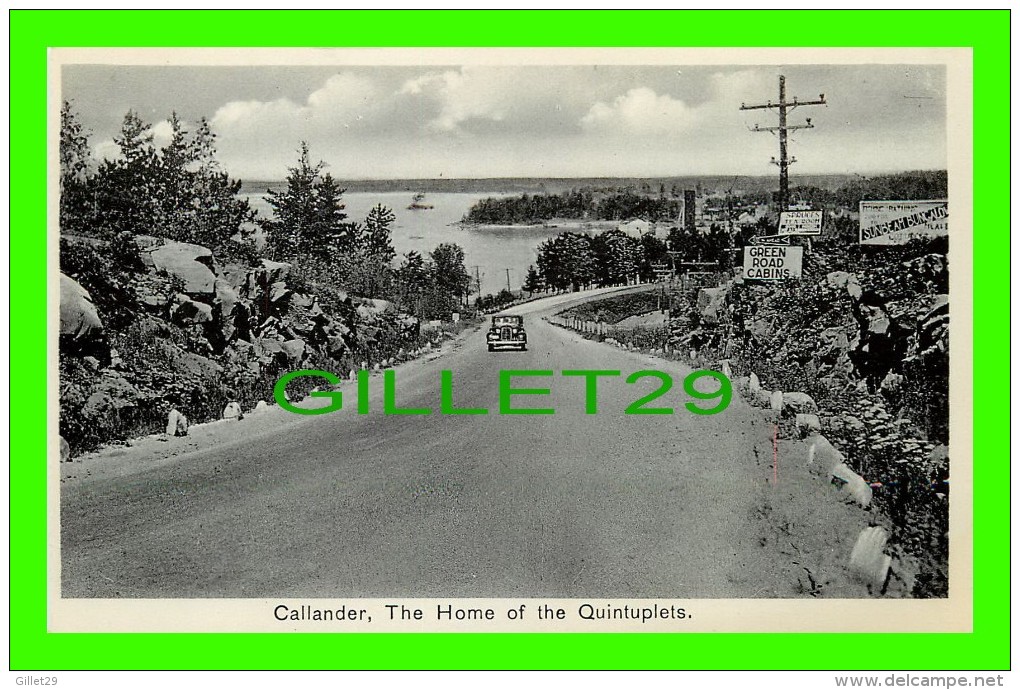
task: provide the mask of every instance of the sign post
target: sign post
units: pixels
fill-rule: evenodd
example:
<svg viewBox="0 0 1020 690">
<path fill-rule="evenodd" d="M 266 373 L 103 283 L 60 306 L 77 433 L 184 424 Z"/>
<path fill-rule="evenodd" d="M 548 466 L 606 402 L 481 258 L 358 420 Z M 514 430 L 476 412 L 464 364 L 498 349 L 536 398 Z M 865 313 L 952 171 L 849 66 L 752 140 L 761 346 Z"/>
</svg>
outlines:
<svg viewBox="0 0 1020 690">
<path fill-rule="evenodd" d="M 778 235 L 801 235 L 816 236 L 821 234 L 822 218 L 822 211 L 782 211 L 780 217 Z"/>
<path fill-rule="evenodd" d="M 859 244 L 864 245 L 895 245 L 904 244 L 915 238 L 944 236 L 948 234 L 948 202 L 944 200 L 925 200 L 921 201 L 860 201 L 860 234 Z"/>
<path fill-rule="evenodd" d="M 803 248 L 798 246 L 746 246 L 744 251 L 743 276 L 745 280 L 765 280 L 774 281 L 802 277 L 802 266 Z"/>
<path fill-rule="evenodd" d="M 762 235 L 750 237 L 750 241 L 752 245 L 776 245 L 791 246 L 791 235 Z"/>
</svg>

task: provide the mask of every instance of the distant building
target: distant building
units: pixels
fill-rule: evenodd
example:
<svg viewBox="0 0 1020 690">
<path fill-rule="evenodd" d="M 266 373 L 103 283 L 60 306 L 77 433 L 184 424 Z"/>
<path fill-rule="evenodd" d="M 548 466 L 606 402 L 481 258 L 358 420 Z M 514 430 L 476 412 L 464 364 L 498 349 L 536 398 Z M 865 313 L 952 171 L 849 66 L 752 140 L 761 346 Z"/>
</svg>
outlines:
<svg viewBox="0 0 1020 690">
<path fill-rule="evenodd" d="M 632 219 L 618 225 L 617 229 L 629 236 L 639 239 L 645 234 L 652 230 L 652 225 L 648 221 L 641 219 Z"/>
<path fill-rule="evenodd" d="M 740 214 L 735 221 L 737 225 L 752 224 L 756 222 L 758 218 L 757 213 L 757 207 Z"/>
</svg>

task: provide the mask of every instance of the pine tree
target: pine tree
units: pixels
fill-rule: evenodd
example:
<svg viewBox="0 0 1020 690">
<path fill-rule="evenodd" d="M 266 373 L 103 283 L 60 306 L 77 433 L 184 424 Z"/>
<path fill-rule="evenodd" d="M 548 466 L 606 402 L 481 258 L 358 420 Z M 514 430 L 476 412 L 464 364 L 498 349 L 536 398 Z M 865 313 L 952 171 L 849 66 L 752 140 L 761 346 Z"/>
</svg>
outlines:
<svg viewBox="0 0 1020 690">
<path fill-rule="evenodd" d="M 308 144 L 302 141 L 297 165 L 289 169 L 286 189 L 280 192 L 269 190 L 266 199 L 274 210 L 274 218 L 264 223 L 270 244 L 278 259 L 291 259 L 303 255 L 328 260 L 353 249 L 356 225 L 348 221 L 341 195 L 345 192 L 329 174 L 322 174 L 325 162 L 311 163 Z"/>
<path fill-rule="evenodd" d="M 392 245 L 390 228 L 395 219 L 394 213 L 380 203 L 371 209 L 362 226 L 360 242 L 361 248 L 368 254 L 387 264 L 396 256 Z"/>
<path fill-rule="evenodd" d="M 120 156 L 103 163 L 89 185 L 95 205 L 95 232 L 148 234 L 207 247 L 217 253 L 236 250 L 231 238 L 240 234 L 242 227 L 254 220 L 254 213 L 246 199 L 239 197 L 240 182 L 229 178 L 219 167 L 215 157 L 215 137 L 205 118 L 199 121 L 194 132 L 189 132 L 185 122 L 173 112 L 168 120 L 171 130 L 170 141 L 160 149 L 154 145 L 151 127 L 131 110 L 125 115 L 120 133 L 114 140 L 120 149 Z"/>
<path fill-rule="evenodd" d="M 61 110 L 61 124 L 59 149 L 60 161 L 60 227 L 62 232 L 70 234 L 80 233 L 89 225 L 93 209 L 89 199 L 90 195 L 88 185 L 94 162 L 88 140 L 88 133 L 80 122 L 69 101 L 64 101 Z"/>
<path fill-rule="evenodd" d="M 529 294 L 530 298 L 534 293 L 543 289 L 544 285 L 540 275 L 539 274 L 534 265 L 530 265 L 527 271 L 526 278 L 523 287 Z"/>
</svg>

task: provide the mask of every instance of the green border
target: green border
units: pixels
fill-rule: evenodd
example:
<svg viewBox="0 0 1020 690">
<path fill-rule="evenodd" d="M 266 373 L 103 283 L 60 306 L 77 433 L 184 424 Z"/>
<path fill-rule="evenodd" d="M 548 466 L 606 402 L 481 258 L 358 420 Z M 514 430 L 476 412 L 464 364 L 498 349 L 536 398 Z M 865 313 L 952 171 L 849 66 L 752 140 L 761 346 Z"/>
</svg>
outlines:
<svg viewBox="0 0 1020 690">
<path fill-rule="evenodd" d="M 1009 384 L 1001 373 L 1009 358 L 1009 69 L 1009 11 L 626 11 L 607 14 L 593 11 L 372 11 L 349 12 L 251 11 L 14 11 L 10 12 L 11 194 L 11 325 L 18 326 L 11 353 L 12 427 L 10 482 L 11 614 L 11 669 L 252 669 L 407 668 L 1002 669 L 1009 668 Z M 281 634 L 51 634 L 46 632 L 45 577 L 46 508 L 45 487 L 46 390 L 39 372 L 46 371 L 46 60 L 48 47 L 115 46 L 337 46 L 964 46 L 974 50 L 974 261 L 983 269 L 974 273 L 974 360 L 993 364 L 995 374 L 974 380 L 975 490 L 975 620 L 973 634 L 522 634 Z"/>
</svg>

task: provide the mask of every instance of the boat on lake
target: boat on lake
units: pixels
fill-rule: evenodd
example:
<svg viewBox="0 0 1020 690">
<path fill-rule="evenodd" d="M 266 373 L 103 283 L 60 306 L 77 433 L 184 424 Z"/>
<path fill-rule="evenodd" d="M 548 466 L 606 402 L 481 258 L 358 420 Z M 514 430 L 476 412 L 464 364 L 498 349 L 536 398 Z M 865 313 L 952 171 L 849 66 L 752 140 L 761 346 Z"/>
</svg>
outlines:
<svg viewBox="0 0 1020 690">
<path fill-rule="evenodd" d="M 425 195 L 422 191 L 418 193 L 414 194 L 411 204 L 407 208 L 410 210 L 428 210 L 435 209 L 433 205 L 425 201 Z"/>
</svg>

